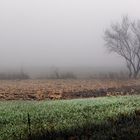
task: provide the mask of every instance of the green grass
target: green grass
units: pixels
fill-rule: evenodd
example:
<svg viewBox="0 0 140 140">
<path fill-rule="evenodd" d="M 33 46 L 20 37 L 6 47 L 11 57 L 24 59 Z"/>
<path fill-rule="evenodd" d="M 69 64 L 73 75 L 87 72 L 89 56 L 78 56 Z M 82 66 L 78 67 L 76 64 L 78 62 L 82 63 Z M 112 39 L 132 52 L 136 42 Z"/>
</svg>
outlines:
<svg viewBox="0 0 140 140">
<path fill-rule="evenodd" d="M 30 139 L 35 140 L 54 139 L 58 138 L 59 139 L 68 139 L 68 137 L 73 137 L 81 139 L 111 140 L 112 139 L 118 140 L 123 139 L 132 140 L 136 140 L 140 139 L 140 96 L 139 95 L 135 96 L 128 96 L 108 97 L 104 97 L 92 99 L 79 99 L 71 100 L 49 101 L 0 101 L 0 140 L 25 140 Z"/>
</svg>

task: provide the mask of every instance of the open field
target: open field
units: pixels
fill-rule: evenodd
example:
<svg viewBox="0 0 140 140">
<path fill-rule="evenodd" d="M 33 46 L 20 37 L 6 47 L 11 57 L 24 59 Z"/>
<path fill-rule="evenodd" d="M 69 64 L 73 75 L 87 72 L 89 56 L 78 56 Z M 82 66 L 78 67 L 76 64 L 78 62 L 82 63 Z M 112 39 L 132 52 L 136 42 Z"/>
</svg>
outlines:
<svg viewBox="0 0 140 140">
<path fill-rule="evenodd" d="M 14 80 L 16 81 L 11 80 L 7 81 L 5 80 L 1 80 L 0 83 L 0 100 L 34 100 L 55 99 L 69 99 L 78 98 L 106 96 L 117 95 L 138 94 L 140 93 L 140 80 L 128 80 L 123 81 L 115 80 L 20 80 Z"/>
<path fill-rule="evenodd" d="M 140 140 L 140 80 L 126 80 L 122 81 L 116 80 L 14 80 L 1 80 L 0 83 L 0 140 L 53 140 L 94 140 L 92 139 L 101 140 L 125 140 L 123 139 L 132 140 Z M 72 99 L 70 100 L 66 100 L 48 101 L 51 99 Z M 74 99 L 76 98 L 87 98 L 89 99 Z M 100 97 L 98 98 L 89 98 L 90 97 Z M 107 96 L 109 97 L 102 97 Z"/>
<path fill-rule="evenodd" d="M 46 140 L 52 139 L 65 140 L 63 139 L 70 140 L 94 140 L 92 139 L 101 140 L 140 140 L 140 96 L 138 95 L 133 96 L 125 96 L 109 97 L 105 97 L 86 99 L 65 100 L 53 101 L 0 101 L 0 140 L 43 140 L 48 139 Z"/>
</svg>

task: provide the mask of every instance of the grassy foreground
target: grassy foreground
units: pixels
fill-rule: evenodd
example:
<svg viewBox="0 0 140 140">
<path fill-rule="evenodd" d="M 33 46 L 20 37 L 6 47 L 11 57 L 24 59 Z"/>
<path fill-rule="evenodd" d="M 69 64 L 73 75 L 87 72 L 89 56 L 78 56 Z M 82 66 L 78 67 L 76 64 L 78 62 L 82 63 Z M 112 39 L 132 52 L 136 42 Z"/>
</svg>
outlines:
<svg viewBox="0 0 140 140">
<path fill-rule="evenodd" d="M 140 139 L 140 98 L 139 94 L 134 96 L 126 96 L 110 97 L 106 97 L 91 99 L 79 99 L 71 100 L 49 101 L 0 101 L 0 140 L 24 140 L 31 139 L 29 140 L 60 139 L 80 139 L 87 140 L 85 139 L 108 140 L 125 140 L 123 139 L 130 140 L 136 140 Z"/>
</svg>

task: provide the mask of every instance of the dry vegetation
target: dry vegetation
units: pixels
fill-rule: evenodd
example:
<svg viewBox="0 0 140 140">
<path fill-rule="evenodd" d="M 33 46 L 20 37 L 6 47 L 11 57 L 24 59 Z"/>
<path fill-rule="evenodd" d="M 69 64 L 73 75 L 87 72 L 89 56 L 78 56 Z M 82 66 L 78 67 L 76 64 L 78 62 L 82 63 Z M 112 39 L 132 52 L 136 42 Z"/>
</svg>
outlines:
<svg viewBox="0 0 140 140">
<path fill-rule="evenodd" d="M 16 81 L 11 80 L 7 81 L 5 80 L 1 80 L 0 83 L 0 100 L 18 100 L 16 99 L 23 100 L 32 100 L 53 99 L 69 99 L 73 98 L 92 97 L 105 96 L 118 95 L 135 94 L 139 94 L 140 90 L 140 80 L 119 81 L 117 80 L 67 80 L 14 80 Z"/>
</svg>

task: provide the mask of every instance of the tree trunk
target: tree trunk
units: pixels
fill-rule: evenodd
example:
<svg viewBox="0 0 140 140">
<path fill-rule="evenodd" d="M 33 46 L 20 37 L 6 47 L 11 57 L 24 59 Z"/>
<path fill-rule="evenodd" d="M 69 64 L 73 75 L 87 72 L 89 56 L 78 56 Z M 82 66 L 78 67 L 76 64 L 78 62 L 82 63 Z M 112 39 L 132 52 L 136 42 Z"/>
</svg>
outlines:
<svg viewBox="0 0 140 140">
<path fill-rule="evenodd" d="M 133 78 L 132 77 L 132 72 L 129 72 L 129 79 Z"/>
<path fill-rule="evenodd" d="M 133 77 L 135 79 L 137 79 L 138 75 L 138 72 L 134 72 Z"/>
</svg>

